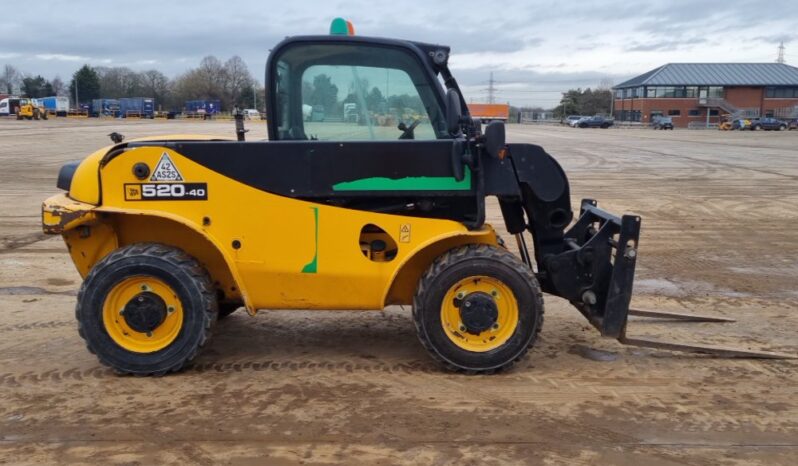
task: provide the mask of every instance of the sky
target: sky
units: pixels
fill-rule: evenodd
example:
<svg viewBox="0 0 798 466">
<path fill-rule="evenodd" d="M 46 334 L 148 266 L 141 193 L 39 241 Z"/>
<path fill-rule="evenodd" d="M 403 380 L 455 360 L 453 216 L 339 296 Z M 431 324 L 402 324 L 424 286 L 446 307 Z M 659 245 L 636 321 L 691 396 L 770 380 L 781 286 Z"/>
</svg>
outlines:
<svg viewBox="0 0 798 466">
<path fill-rule="evenodd" d="M 663 64 L 673 62 L 774 62 L 780 41 L 784 42 L 786 63 L 798 66 L 798 9 L 794 0 L 652 1 L 532 1 L 475 1 L 441 2 L 406 0 L 395 1 L 299 0 L 292 1 L 110 0 L 44 0 L 38 1 L 2 0 L 4 32 L 0 36 L 0 66 L 9 63 L 28 75 L 40 74 L 50 79 L 59 74 L 66 82 L 82 63 L 100 66 L 124 66 L 137 70 L 156 68 L 173 77 L 197 65 L 204 55 L 215 55 L 223 60 L 237 54 L 245 60 L 254 76 L 262 83 L 268 50 L 287 35 L 328 34 L 330 21 L 339 16 L 351 20 L 358 35 L 400 38 L 449 45 L 452 49 L 450 65 L 468 101 L 485 101 L 491 71 L 496 84 L 495 100 L 519 106 L 555 107 L 565 89 L 620 82 Z M 26 18 L 17 24 L 7 18 Z"/>
</svg>

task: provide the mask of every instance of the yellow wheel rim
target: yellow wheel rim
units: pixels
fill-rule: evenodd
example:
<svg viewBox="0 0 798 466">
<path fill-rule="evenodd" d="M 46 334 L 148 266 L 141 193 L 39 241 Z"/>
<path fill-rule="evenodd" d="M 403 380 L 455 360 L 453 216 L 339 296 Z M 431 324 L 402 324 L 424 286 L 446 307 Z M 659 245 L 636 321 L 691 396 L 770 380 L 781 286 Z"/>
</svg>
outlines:
<svg viewBox="0 0 798 466">
<path fill-rule="evenodd" d="M 499 279 L 486 276 L 471 276 L 459 281 L 450 288 L 444 297 L 441 309 L 441 322 L 447 336 L 454 344 L 463 349 L 474 352 L 486 352 L 502 346 L 515 332 L 518 325 L 519 314 L 517 300 L 509 287 Z M 495 324 L 490 328 L 475 334 L 468 332 L 462 320 L 459 305 L 472 293 L 483 293 L 491 297 L 496 306 L 498 313 Z"/>
<path fill-rule="evenodd" d="M 160 279 L 149 276 L 135 276 L 123 280 L 115 285 L 108 294 L 103 305 L 103 322 L 106 331 L 116 344 L 129 351 L 139 353 L 152 353 L 168 347 L 177 337 L 183 325 L 184 313 L 180 300 L 174 290 Z M 126 305 L 143 293 L 151 293 L 157 295 L 164 303 L 166 307 L 165 318 L 157 327 L 148 332 L 137 331 L 131 327 L 125 318 L 124 314 Z"/>
</svg>

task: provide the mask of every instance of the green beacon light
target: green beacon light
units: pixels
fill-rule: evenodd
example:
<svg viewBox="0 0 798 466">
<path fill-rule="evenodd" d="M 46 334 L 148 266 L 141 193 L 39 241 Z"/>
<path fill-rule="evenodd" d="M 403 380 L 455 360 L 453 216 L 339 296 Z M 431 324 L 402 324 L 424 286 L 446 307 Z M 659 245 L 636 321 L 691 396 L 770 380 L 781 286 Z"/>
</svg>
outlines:
<svg viewBox="0 0 798 466">
<path fill-rule="evenodd" d="M 339 17 L 334 19 L 331 24 L 330 29 L 330 35 L 347 35 L 351 36 L 355 35 L 354 28 L 351 22 Z"/>
</svg>

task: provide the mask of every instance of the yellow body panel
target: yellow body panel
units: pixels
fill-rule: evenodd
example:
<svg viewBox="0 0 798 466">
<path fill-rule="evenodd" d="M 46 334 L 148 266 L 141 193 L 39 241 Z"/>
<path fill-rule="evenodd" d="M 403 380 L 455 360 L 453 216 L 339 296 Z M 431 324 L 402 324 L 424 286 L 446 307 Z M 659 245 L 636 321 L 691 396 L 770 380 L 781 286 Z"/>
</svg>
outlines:
<svg viewBox="0 0 798 466">
<path fill-rule="evenodd" d="M 178 152 L 161 147 L 139 147 L 120 153 L 100 169 L 101 205 L 94 209 L 94 223 L 106 225 L 88 237 L 66 232 L 71 249 L 82 249 L 81 255 L 99 259 L 111 248 L 142 241 L 157 241 L 183 248 L 200 260 L 228 299 L 241 299 L 251 313 L 260 308 L 326 309 L 381 309 L 389 303 L 411 304 L 418 278 L 435 257 L 456 246 L 471 243 L 496 244 L 496 236 L 490 225 L 474 232 L 454 221 L 393 215 L 348 209 L 298 200 L 261 191 L 214 172 L 182 156 Z M 165 152 L 173 162 L 186 183 L 207 183 L 207 200 L 141 200 L 137 194 L 138 184 L 149 182 L 135 178 L 132 168 L 137 163 L 145 163 L 153 170 Z M 398 247 L 394 258 L 373 260 L 365 255 L 360 243 L 361 231 L 367 225 L 374 225 L 387 232 Z M 80 186 L 91 178 L 82 170 L 90 165 L 100 168 L 95 153 L 80 166 L 71 187 L 86 202 L 92 188 Z M 75 260 L 78 269 L 85 275 L 87 263 Z M 87 254 L 84 250 L 93 247 L 102 252 Z M 112 241 L 104 228 L 114 230 Z"/>
</svg>

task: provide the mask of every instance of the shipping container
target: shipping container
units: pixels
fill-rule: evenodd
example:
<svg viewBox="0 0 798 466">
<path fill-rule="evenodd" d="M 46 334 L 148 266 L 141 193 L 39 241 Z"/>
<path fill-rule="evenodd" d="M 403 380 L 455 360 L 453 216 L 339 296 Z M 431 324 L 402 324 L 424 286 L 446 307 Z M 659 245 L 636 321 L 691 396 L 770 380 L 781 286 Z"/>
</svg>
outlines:
<svg viewBox="0 0 798 466">
<path fill-rule="evenodd" d="M 69 98 L 65 96 L 51 96 L 37 99 L 40 104 L 49 112 L 54 112 L 58 116 L 66 116 L 69 109 Z"/>
<path fill-rule="evenodd" d="M 105 116 L 118 117 L 120 113 L 120 104 L 118 99 L 93 99 L 92 102 L 90 114 L 93 117 Z"/>
<path fill-rule="evenodd" d="M 480 119 L 483 123 L 487 123 L 491 121 L 500 121 L 507 122 L 509 118 L 509 104 L 495 104 L 473 103 L 469 103 L 468 107 L 471 117 L 475 119 Z"/>
<path fill-rule="evenodd" d="M 135 98 L 123 98 L 119 99 L 119 108 L 120 116 L 124 118 L 126 117 L 130 117 L 153 118 L 155 107 L 153 98 L 133 97 Z"/>
<path fill-rule="evenodd" d="M 191 114 L 198 113 L 203 113 L 207 115 L 213 115 L 217 113 L 221 110 L 222 106 L 221 102 L 218 100 L 186 100 L 185 113 Z"/>
</svg>

